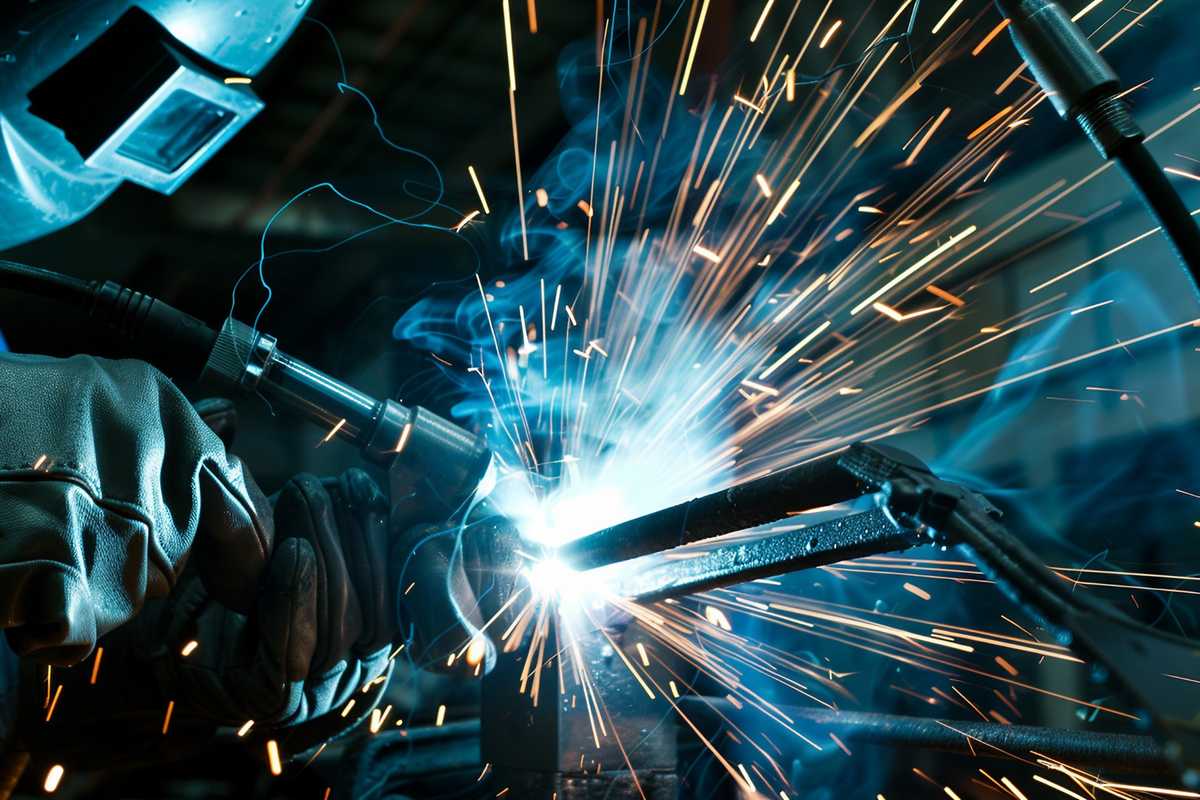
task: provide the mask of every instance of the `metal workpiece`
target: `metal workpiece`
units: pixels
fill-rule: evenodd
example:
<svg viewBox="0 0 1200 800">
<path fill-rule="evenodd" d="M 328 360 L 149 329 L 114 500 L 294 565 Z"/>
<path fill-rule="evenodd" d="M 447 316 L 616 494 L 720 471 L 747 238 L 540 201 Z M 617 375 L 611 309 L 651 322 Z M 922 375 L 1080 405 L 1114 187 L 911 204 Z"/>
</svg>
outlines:
<svg viewBox="0 0 1200 800">
<path fill-rule="evenodd" d="M 638 796 L 628 775 L 632 768 L 647 797 L 674 798 L 677 743 L 673 712 L 658 695 L 652 698 L 639 684 L 614 645 L 631 664 L 638 660 L 637 643 L 652 647 L 653 640 L 635 624 L 620 630 L 596 631 L 566 609 L 555 624 L 551 624 L 538 674 L 524 682 L 525 692 L 519 692 L 529 653 L 525 647 L 501 654 L 496 668 L 483 679 L 481 756 L 494 767 L 499 785 L 510 786 L 515 797 L 576 798 Z M 572 625 L 572 650 L 578 652 L 598 698 L 588 699 L 575 678 L 576 666 L 559 660 L 568 651 L 559 641 L 566 625 Z M 605 735 L 600 735 L 600 723 L 593 727 L 598 699 Z"/>
<path fill-rule="evenodd" d="M 846 742 L 921 749 L 960 754 L 972 757 L 1011 760 L 1015 757 L 1030 757 L 1034 753 L 1085 768 L 1103 768 L 1106 773 L 1129 774 L 1163 774 L 1171 772 L 1172 768 L 1162 746 L 1149 736 L 991 723 L 974 720 L 947 720 L 878 713 L 786 706 L 779 710 L 798 725 L 813 724 L 823 732 L 833 733 Z M 698 717 L 726 718 L 738 715 L 738 709 L 724 697 L 683 697 L 680 702 L 689 714 Z M 806 744 L 798 743 L 797 749 L 808 748 Z"/>
<path fill-rule="evenodd" d="M 797 513 L 849 501 L 868 493 L 869 489 L 859 478 L 839 466 L 840 454 L 836 453 L 758 478 L 611 527 L 574 541 L 561 548 L 560 557 L 573 568 L 582 570 L 627 560 L 780 520 Z"/>
<path fill-rule="evenodd" d="M 613 577 L 605 584 L 618 595 L 645 602 L 686 595 L 795 571 L 823 566 L 858 557 L 905 550 L 927 542 L 912 531 L 897 527 L 882 510 L 874 509 L 796 529 L 779 532 L 768 532 L 727 543 L 718 541 L 710 548 L 688 559 L 650 560 L 643 566 L 637 562 L 613 567 Z"/>
</svg>

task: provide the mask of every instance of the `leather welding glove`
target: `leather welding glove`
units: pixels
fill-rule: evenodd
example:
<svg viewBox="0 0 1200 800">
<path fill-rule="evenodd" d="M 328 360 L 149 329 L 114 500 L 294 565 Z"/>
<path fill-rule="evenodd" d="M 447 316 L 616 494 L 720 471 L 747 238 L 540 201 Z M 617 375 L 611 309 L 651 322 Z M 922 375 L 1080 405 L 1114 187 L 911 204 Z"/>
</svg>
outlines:
<svg viewBox="0 0 1200 800">
<path fill-rule="evenodd" d="M 133 655 L 153 670 L 163 700 L 176 699 L 177 714 L 238 726 L 249 720 L 264 728 L 294 726 L 337 711 L 338 727 L 347 726 L 374 706 L 364 698 L 357 702 L 359 713 L 343 722 L 339 712 L 368 684 L 385 675 L 396 627 L 389 603 L 392 593 L 386 567 L 388 503 L 372 479 L 361 470 L 351 469 L 338 478 L 320 479 L 304 474 L 290 480 L 274 499 L 275 547 L 261 583 L 256 609 L 248 615 L 235 612 L 211 596 L 202 578 L 189 576 L 160 609 L 148 610 L 146 624 L 135 623 Z M 196 642 L 195 650 L 183 655 L 188 642 Z"/>
<path fill-rule="evenodd" d="M 318 479 L 304 474 L 293 479 L 273 498 L 272 518 L 277 540 L 259 585 L 256 606 L 247 614 L 238 613 L 214 598 L 202 576 L 189 566 L 170 596 L 150 602 L 133 621 L 101 640 L 104 651 L 95 685 L 87 663 L 54 678 L 64 684 L 61 707 L 46 725 L 34 709 L 24 714 L 23 736 L 33 750 L 51 749 L 79 765 L 95 763 L 95 743 L 115 728 L 122 731 L 121 742 L 107 742 L 99 752 L 101 759 L 120 764 L 190 754 L 210 743 L 216 728 L 251 726 L 247 740 L 276 739 L 286 758 L 296 758 L 359 724 L 370 713 L 385 690 L 396 629 L 386 566 L 388 503 L 371 478 L 358 469 L 334 479 Z"/>
<path fill-rule="evenodd" d="M 516 595 L 526 591 L 520 547 L 521 538 L 514 524 L 484 503 L 476 509 L 465 526 L 421 525 L 411 528 L 396 539 L 391 560 L 399 569 L 397 584 L 405 590 L 398 598 L 398 613 L 409 656 L 415 665 L 429 671 L 446 672 L 467 670 L 475 674 L 488 673 L 494 667 L 504 631 L 525 606 Z"/>
<path fill-rule="evenodd" d="M 147 599 L 165 596 L 176 583 L 194 542 L 196 565 L 210 592 L 232 608 L 249 610 L 271 546 L 270 518 L 257 512 L 266 504 L 251 479 L 171 382 L 146 363 L 77 356 L 67 359 L 0 353 L 0 624 L 15 652 L 54 664 L 74 664 L 89 655 L 99 637 L 131 620 Z"/>
</svg>

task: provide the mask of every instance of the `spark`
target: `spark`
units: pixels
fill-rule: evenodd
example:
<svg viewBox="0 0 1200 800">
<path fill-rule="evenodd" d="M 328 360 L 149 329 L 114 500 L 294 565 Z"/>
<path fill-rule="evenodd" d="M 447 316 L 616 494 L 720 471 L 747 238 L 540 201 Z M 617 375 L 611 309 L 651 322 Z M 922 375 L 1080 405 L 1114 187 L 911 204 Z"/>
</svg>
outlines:
<svg viewBox="0 0 1200 800">
<path fill-rule="evenodd" d="M 720 263 L 721 259 L 721 255 L 710 249 L 697 244 L 693 249 L 693 252 L 703 258 L 713 263 Z"/>
<path fill-rule="evenodd" d="M 102 658 L 105 649 L 102 646 L 97 648 L 93 661 L 93 665 L 89 680 L 89 685 L 95 685 L 97 682 Z"/>
<path fill-rule="evenodd" d="M 703 0 L 695 32 L 691 44 L 689 53 L 678 93 L 681 97 L 686 94 L 687 89 L 698 45 L 703 29 L 709 5 L 710 0 Z"/>
<path fill-rule="evenodd" d="M 403 451 L 410 437 L 412 429 L 412 422 L 406 422 L 403 426 L 393 453 L 399 453 Z"/>
<path fill-rule="evenodd" d="M 740 384 L 755 391 L 768 395 L 776 397 L 780 394 L 777 389 L 757 383 L 749 379 L 743 379 Z"/>
<path fill-rule="evenodd" d="M 826 274 L 821 274 L 803 291 L 796 297 L 774 318 L 773 323 L 777 324 L 787 317 L 791 312 L 820 286 L 824 283 L 827 276 Z"/>
<path fill-rule="evenodd" d="M 955 0 L 949 8 L 935 25 L 931 32 L 934 35 L 938 34 L 939 32 L 958 8 L 962 5 L 963 0 Z"/>
<path fill-rule="evenodd" d="M 251 719 L 246 721 L 237 731 L 236 734 L 239 738 L 243 738 L 250 732 L 254 725 L 254 720 Z"/>
<path fill-rule="evenodd" d="M 1039 775 L 1032 775 L 1034 780 L 1072 798 L 1076 800 L 1087 800 L 1089 799 L 1075 792 L 1045 778 Z"/>
<path fill-rule="evenodd" d="M 162 735 L 167 735 L 172 717 L 175 704 L 175 700 L 170 700 L 167 705 L 161 729 Z"/>
<path fill-rule="evenodd" d="M 764 114 L 764 108 L 748 99 L 744 98 L 739 94 L 735 94 L 734 97 L 735 102 L 737 102 L 751 109 L 759 114 Z"/>
<path fill-rule="evenodd" d="M 54 793 L 59 787 L 65 772 L 64 767 L 58 763 L 50 767 L 45 776 L 43 784 L 44 791 L 48 793 Z"/>
<path fill-rule="evenodd" d="M 876 302 L 871 306 L 880 313 L 898 322 L 903 321 L 904 315 L 884 303 Z"/>
<path fill-rule="evenodd" d="M 491 211 L 479 178 L 473 165 L 468 165 L 468 172 L 481 203 L 484 213 L 490 215 Z"/>
<path fill-rule="evenodd" d="M 252 83 L 252 78 L 245 76 L 227 76 L 223 81 L 225 85 L 248 85 Z"/>
<path fill-rule="evenodd" d="M 923 600 L 927 601 L 931 599 L 931 595 L 923 589 L 909 582 L 905 582 L 902 587 L 907 591 Z"/>
<path fill-rule="evenodd" d="M 181 650 L 181 656 L 186 657 L 191 655 L 199 646 L 199 642 L 195 640 L 191 640 L 184 645 Z"/>
<path fill-rule="evenodd" d="M 268 759 L 269 770 L 272 775 L 279 776 L 283 773 L 279 746 L 277 740 L 271 739 L 266 742 L 266 748 Z"/>
<path fill-rule="evenodd" d="M 536 0 L 527 0 L 527 12 L 529 24 L 529 29 L 531 34 L 538 34 L 538 21 L 536 5 Z"/>
<path fill-rule="evenodd" d="M 773 5 L 774 0 L 767 0 L 750 36 L 749 41 L 754 44 L 762 28 Z"/>
<path fill-rule="evenodd" d="M 953 294 L 931 284 L 926 287 L 926 291 L 943 300 L 957 307 L 964 307 L 965 301 Z"/>
<path fill-rule="evenodd" d="M 1164 172 L 1196 181 L 1200 181 L 1200 174 L 1191 173 L 1179 168 L 1171 167 L 1164 168 Z"/>
<path fill-rule="evenodd" d="M 1101 4 L 1104 0 L 1092 0 L 1071 18 L 1073 22 L 1077 22 Z"/>
<path fill-rule="evenodd" d="M 1006 18 L 993 28 L 980 42 L 971 52 L 973 57 L 979 56 L 988 45 L 1011 24 L 1011 20 Z"/>
<path fill-rule="evenodd" d="M 319 444 L 327 443 L 345 426 L 347 421 L 344 418 L 339 420 L 323 439 L 321 440 Z"/>
<path fill-rule="evenodd" d="M 507 62 L 509 82 L 509 92 L 514 94 L 517 90 L 516 76 L 515 69 L 515 61 L 511 21 L 510 5 L 509 0 L 502 0 L 502 4 Z"/>
<path fill-rule="evenodd" d="M 37 459 L 33 465 L 32 469 L 35 471 L 39 470 L 46 461 L 47 460 L 47 456 L 43 454 Z"/>
<path fill-rule="evenodd" d="M 987 172 L 984 178 L 984 183 L 987 183 L 991 178 L 996 169 L 1008 158 L 1012 151 L 1007 151 L 995 160 Z"/>
<path fill-rule="evenodd" d="M 1104 301 L 1073 310 L 1069 313 L 1073 316 L 1092 310 L 1106 306 L 1116 301 L 1111 299 L 1110 300 Z"/>
<path fill-rule="evenodd" d="M 877 207 L 864 205 L 858 207 L 857 210 L 860 213 L 878 215 L 882 215 L 886 213 Z"/>
<path fill-rule="evenodd" d="M 977 229 L 976 225 L 971 225 L 919 260 L 869 296 L 850 311 L 851 315 L 855 315 L 924 267 L 974 233 Z"/>
<path fill-rule="evenodd" d="M 465 657 L 469 666 L 475 666 L 483 662 L 487 651 L 486 643 L 481 636 L 476 636 L 471 639 Z"/>
<path fill-rule="evenodd" d="M 392 710 L 393 706 L 389 704 L 382 710 L 376 708 L 372 710 L 369 725 L 369 731 L 373 734 L 377 733 L 381 730 Z"/>
<path fill-rule="evenodd" d="M 769 226 L 775 222 L 782 213 L 783 209 L 798 189 L 800 185 L 800 180 L 796 179 L 783 194 L 773 210 L 766 223 Z"/>
<path fill-rule="evenodd" d="M 815 329 L 802 339 L 775 362 L 758 376 L 759 380 L 765 380 L 780 367 L 789 360 L 824 331 L 833 323 L 829 320 L 827 320 L 815 328 Z"/>
<path fill-rule="evenodd" d="M 830 27 L 820 41 L 818 45 L 818 49 L 824 49 L 843 24 L 843 20 L 839 19 L 833 22 Z"/>
<path fill-rule="evenodd" d="M 949 115 L 951 111 L 951 107 L 947 106 L 938 116 L 919 141 L 904 163 L 906 167 L 912 166 L 932 137 Z"/>
<path fill-rule="evenodd" d="M 769 199 L 772 195 L 772 190 L 766 178 L 761 172 L 755 175 L 755 179 L 764 197 Z"/>
<path fill-rule="evenodd" d="M 975 129 L 967 136 L 967 141 L 973 141 L 998 122 L 1013 111 L 1013 106 L 1006 106 Z"/>
<path fill-rule="evenodd" d="M 737 767 L 746 783 L 751 794 L 756 794 L 757 790 L 746 769 L 742 763 L 738 763 Z"/>
<path fill-rule="evenodd" d="M 454 232 L 460 232 L 463 228 L 480 214 L 480 210 L 471 210 L 453 229 Z"/>
<path fill-rule="evenodd" d="M 1004 788 L 1008 789 L 1012 793 L 1015 800 L 1028 800 L 1025 795 L 1020 789 L 1016 788 L 1016 784 L 1011 781 L 1006 777 L 1001 776 L 1000 782 L 1004 784 Z"/>
<path fill-rule="evenodd" d="M 435 727 L 441 727 L 444 723 L 446 714 L 447 706 L 443 704 L 437 708 L 436 716 Z"/>
<path fill-rule="evenodd" d="M 55 710 L 64 685 L 59 684 L 55 689 L 46 714 L 45 721 L 49 722 L 52 717 Z"/>
<path fill-rule="evenodd" d="M 539 188 L 535 190 L 535 197 L 537 205 L 542 208 L 548 207 L 549 201 L 549 196 L 547 190 L 544 188 Z"/>
</svg>

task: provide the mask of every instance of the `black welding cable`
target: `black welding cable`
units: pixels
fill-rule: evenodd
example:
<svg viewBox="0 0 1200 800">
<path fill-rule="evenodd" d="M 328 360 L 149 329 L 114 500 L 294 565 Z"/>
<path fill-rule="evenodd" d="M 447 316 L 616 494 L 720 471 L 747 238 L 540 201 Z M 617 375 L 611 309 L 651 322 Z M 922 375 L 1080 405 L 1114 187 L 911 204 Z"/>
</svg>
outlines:
<svg viewBox="0 0 1200 800">
<path fill-rule="evenodd" d="M 1138 191 L 1144 203 L 1158 222 L 1175 248 L 1178 255 L 1192 276 L 1194 283 L 1200 284 L 1200 228 L 1160 166 L 1142 142 L 1134 141 L 1126 144 L 1117 152 L 1116 157 L 1129 180 Z"/>
<path fill-rule="evenodd" d="M 1190 277 L 1193 289 L 1200 292 L 1200 230 L 1178 193 L 1143 143 L 1146 137 L 1123 98 L 1118 76 L 1066 11 L 1055 0 L 996 0 L 997 9 L 1009 20 L 1014 45 L 1062 118 L 1074 121 L 1106 160 L 1116 160 L 1174 247 Z"/>
<path fill-rule="evenodd" d="M 66 301 L 78 304 L 90 303 L 94 290 L 93 283 L 81 279 L 7 260 L 0 260 L 0 288 L 9 289 L 61 301 Z"/>
<path fill-rule="evenodd" d="M 133 344 L 135 353 L 174 377 L 193 379 L 200 374 L 215 343 L 217 332 L 203 322 L 151 296 L 125 288 L 111 281 L 88 281 L 51 271 L 0 259 L 0 289 L 27 293 L 70 304 L 85 310 L 88 316 L 102 323 Z"/>
</svg>

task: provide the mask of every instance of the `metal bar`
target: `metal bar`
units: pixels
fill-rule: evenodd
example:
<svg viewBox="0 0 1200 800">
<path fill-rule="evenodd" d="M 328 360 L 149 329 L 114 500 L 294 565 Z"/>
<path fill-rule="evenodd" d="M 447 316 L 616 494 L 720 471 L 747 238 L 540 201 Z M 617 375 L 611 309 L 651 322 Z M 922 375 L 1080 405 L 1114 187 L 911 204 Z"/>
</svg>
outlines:
<svg viewBox="0 0 1200 800">
<path fill-rule="evenodd" d="M 871 491 L 866 484 L 839 466 L 840 454 L 835 453 L 619 524 L 574 541 L 562 548 L 559 556 L 574 569 L 585 570 L 661 551 L 783 519 L 795 513 L 853 500 Z"/>
<path fill-rule="evenodd" d="M 713 548 L 693 558 L 652 562 L 639 570 L 636 565 L 623 566 L 608 584 L 619 595 L 644 602 L 685 595 L 719 587 L 742 583 L 759 578 L 827 565 L 865 556 L 909 549 L 919 543 L 913 533 L 897 528 L 881 510 L 871 510 L 794 530 L 765 534 L 750 540 L 739 537 L 737 541 L 726 543 L 717 539 Z"/>
<path fill-rule="evenodd" d="M 1161 746 L 1152 737 L 1127 734 L 1102 733 L 1019 725 L 1005 725 L 975 721 L 944 720 L 866 712 L 842 711 L 786 706 L 779 710 L 793 720 L 819 725 L 849 743 L 877 744 L 892 747 L 907 747 L 999 759 L 1031 758 L 1033 752 L 1081 767 L 1103 767 L 1106 772 L 1167 774 L 1174 771 Z M 681 700 L 689 712 L 715 719 L 737 714 L 737 710 L 726 698 L 686 697 Z"/>
</svg>

